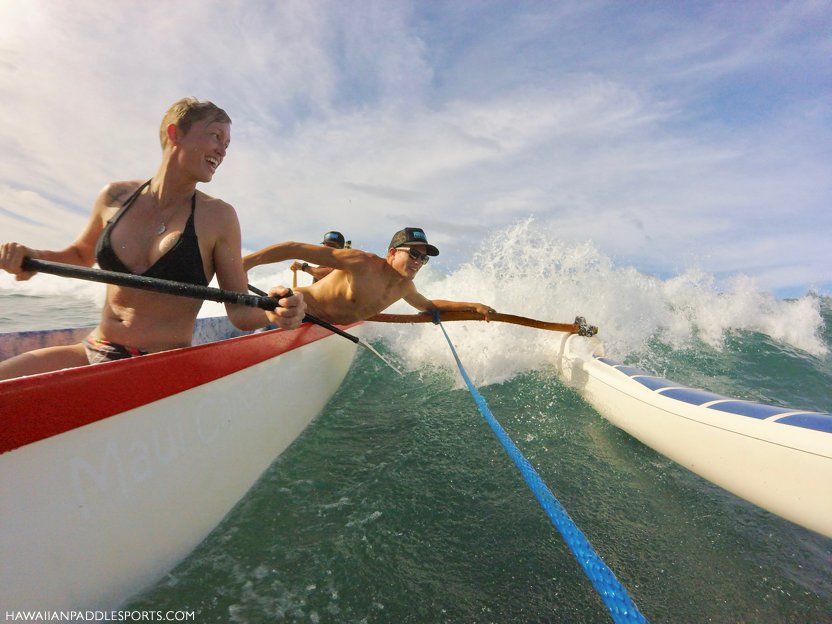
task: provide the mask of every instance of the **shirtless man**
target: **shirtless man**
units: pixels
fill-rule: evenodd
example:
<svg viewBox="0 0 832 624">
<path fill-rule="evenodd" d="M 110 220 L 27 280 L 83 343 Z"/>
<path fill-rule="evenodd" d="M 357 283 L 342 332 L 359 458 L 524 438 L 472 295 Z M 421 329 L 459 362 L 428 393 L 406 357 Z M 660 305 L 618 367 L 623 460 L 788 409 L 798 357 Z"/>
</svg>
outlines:
<svg viewBox="0 0 832 624">
<path fill-rule="evenodd" d="M 28 257 L 90 267 L 97 261 L 102 269 L 205 285 L 216 275 L 220 288 L 245 293 L 248 285 L 241 261 L 241 232 L 234 207 L 194 189 L 198 182 L 209 182 L 224 159 L 230 140 L 231 119 L 216 105 L 186 97 L 171 106 L 159 127 L 163 156 L 156 174 L 149 181 L 137 180 L 110 183 L 99 193 L 86 226 L 72 245 L 60 251 L 36 250 L 13 242 L 0 245 L 0 269 L 16 275 L 16 280 L 27 280 L 35 274 L 22 269 L 23 258 Z M 39 349 L 0 362 L 0 379 L 8 378 L 141 355 L 191 345 L 193 326 L 202 301 L 109 285 L 99 326 L 80 344 Z M 239 305 L 225 305 L 232 324 L 245 331 L 273 323 L 284 329 L 298 327 L 306 310 L 300 295 L 280 299 L 281 307 L 273 313 Z M 269 293 L 279 297 L 288 291 L 278 286 Z"/>
<path fill-rule="evenodd" d="M 335 269 L 329 275 L 310 286 L 298 288 L 303 294 L 309 312 L 331 323 L 347 324 L 372 317 L 402 298 L 409 304 L 422 311 L 473 311 L 481 314 L 487 319 L 495 310 L 481 303 L 459 302 L 427 299 L 416 290 L 413 279 L 429 257 L 438 255 L 438 248 L 429 244 L 423 229 L 408 227 L 396 233 L 391 240 L 385 259 L 357 249 L 338 249 L 293 242 L 280 243 L 251 254 L 243 259 L 244 269 L 249 270 L 258 265 L 298 258 Z"/>
</svg>

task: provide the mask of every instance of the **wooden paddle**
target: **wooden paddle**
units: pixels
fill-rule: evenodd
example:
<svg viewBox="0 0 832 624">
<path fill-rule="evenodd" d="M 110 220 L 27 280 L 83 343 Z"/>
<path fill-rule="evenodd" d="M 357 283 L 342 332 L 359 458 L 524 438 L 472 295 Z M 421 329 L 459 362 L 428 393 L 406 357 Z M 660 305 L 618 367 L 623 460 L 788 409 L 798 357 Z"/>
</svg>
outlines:
<svg viewBox="0 0 832 624">
<path fill-rule="evenodd" d="M 594 336 L 598 331 L 597 327 L 588 325 L 583 317 L 576 317 L 575 323 L 565 323 L 547 322 L 515 315 L 498 313 L 492 313 L 487 316 L 489 321 L 504 322 L 539 329 L 569 333 L 576 333 L 583 336 Z M 417 314 L 378 314 L 368 319 L 370 321 L 390 323 L 422 323 L 433 322 L 433 315 L 430 311 Z M 446 311 L 439 313 L 441 321 L 482 321 L 486 320 L 483 315 L 475 312 Z"/>
</svg>

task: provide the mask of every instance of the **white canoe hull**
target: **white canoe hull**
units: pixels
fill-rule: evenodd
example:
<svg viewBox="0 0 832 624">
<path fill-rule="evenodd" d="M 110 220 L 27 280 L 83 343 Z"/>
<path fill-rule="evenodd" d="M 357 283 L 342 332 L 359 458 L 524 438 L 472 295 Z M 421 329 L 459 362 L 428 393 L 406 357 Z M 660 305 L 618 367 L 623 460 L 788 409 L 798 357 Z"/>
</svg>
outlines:
<svg viewBox="0 0 832 624">
<path fill-rule="evenodd" d="M 811 530 L 832 537 L 832 415 L 763 405 L 728 398 L 685 387 L 604 358 L 603 347 L 599 340 L 563 335 L 558 361 L 558 371 L 562 378 L 575 389 L 606 419 L 650 447 L 706 479 L 763 508 Z"/>
<path fill-rule="evenodd" d="M 0 455 L 0 607 L 6 610 L 104 608 L 116 606 L 133 594 L 157 580 L 198 545 L 240 499 L 277 456 L 303 431 L 341 384 L 355 352 L 355 344 L 330 334 L 213 380 L 117 414 L 20 447 Z M 137 384 L 154 372 L 137 370 Z M 209 344 L 202 357 L 225 357 L 223 353 L 212 354 Z M 168 366 L 166 375 L 185 364 L 185 360 Z M 138 359 L 142 360 L 176 353 L 170 352 Z M 320 329 L 305 327 L 299 333 Z M 250 335 L 236 340 L 259 339 Z"/>
</svg>

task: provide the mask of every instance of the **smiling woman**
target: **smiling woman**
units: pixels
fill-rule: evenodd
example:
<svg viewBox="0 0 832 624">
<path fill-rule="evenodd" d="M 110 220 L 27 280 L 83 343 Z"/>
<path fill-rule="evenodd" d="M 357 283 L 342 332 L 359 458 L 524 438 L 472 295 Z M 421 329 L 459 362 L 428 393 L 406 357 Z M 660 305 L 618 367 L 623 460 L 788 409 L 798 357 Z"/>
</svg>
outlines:
<svg viewBox="0 0 832 624">
<path fill-rule="evenodd" d="M 215 274 L 221 289 L 245 293 L 247 281 L 241 258 L 241 235 L 235 208 L 195 189 L 198 182 L 210 182 L 225 156 L 231 137 L 231 121 L 226 112 L 212 103 L 185 97 L 172 105 L 163 118 L 160 130 L 163 158 L 155 175 L 148 181 L 135 180 L 109 183 L 99 194 L 87 224 L 74 243 L 60 251 L 37 250 L 12 242 L 0 245 L 0 268 L 25 281 L 35 274 L 23 270 L 23 259 L 28 257 L 84 266 L 98 264 L 103 269 L 207 286 Z M 109 285 L 99 325 L 79 344 L 41 349 L 0 362 L 0 379 L 126 358 L 190 345 L 194 323 L 201 304 L 192 300 Z M 272 322 L 285 329 L 298 327 L 305 312 L 301 295 L 281 299 L 282 307 L 273 312 L 228 304 L 226 308 L 230 321 L 240 329 L 254 329 Z M 279 286 L 271 292 L 281 296 L 287 291 Z"/>
</svg>

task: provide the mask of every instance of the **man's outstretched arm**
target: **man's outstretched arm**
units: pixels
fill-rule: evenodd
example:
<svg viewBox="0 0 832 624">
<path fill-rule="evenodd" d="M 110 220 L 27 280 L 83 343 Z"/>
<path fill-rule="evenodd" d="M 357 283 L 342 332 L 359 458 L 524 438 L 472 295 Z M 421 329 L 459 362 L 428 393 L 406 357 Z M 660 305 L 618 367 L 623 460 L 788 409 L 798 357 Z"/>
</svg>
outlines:
<svg viewBox="0 0 832 624">
<path fill-rule="evenodd" d="M 289 241 L 273 245 L 252 253 L 243 258 L 244 269 L 247 271 L 256 266 L 295 259 L 311 262 L 335 269 L 350 270 L 365 257 L 370 255 L 363 251 L 350 249 L 335 249 L 323 246 Z"/>
<path fill-rule="evenodd" d="M 489 314 L 497 312 L 492 308 L 482 303 L 470 302 L 464 302 L 445 300 L 429 300 L 419 293 L 414 288 L 413 292 L 405 297 L 405 301 L 414 307 L 423 311 L 452 311 L 475 312 L 482 315 L 488 321 Z"/>
<path fill-rule="evenodd" d="M 295 258 L 293 254 L 294 242 L 283 242 L 262 249 L 247 255 L 243 257 L 243 268 L 247 271 L 256 266 L 264 264 L 275 263 Z"/>
</svg>

